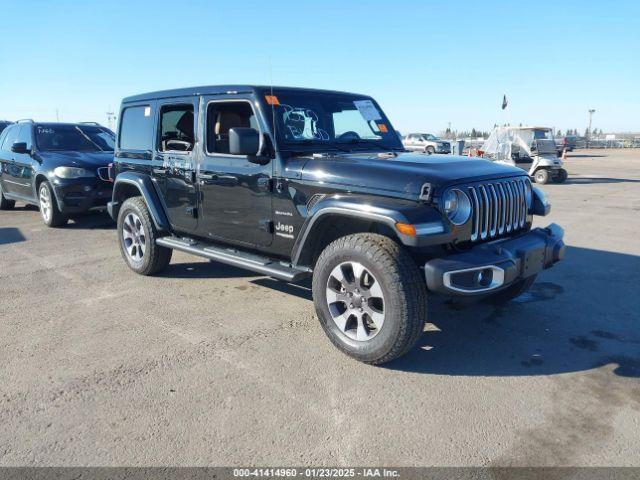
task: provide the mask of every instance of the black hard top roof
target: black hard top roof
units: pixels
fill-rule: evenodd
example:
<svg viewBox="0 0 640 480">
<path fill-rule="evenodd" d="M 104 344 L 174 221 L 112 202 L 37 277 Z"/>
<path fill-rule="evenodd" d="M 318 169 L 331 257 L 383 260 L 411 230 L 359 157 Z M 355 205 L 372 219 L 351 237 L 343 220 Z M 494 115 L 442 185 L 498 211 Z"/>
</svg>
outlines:
<svg viewBox="0 0 640 480">
<path fill-rule="evenodd" d="M 203 86 L 157 91 L 130 96 L 123 99 L 123 103 L 126 103 L 176 97 L 202 95 L 211 95 L 231 93 L 237 94 L 244 93 L 252 93 L 269 91 L 272 87 L 275 90 L 287 90 L 301 92 L 318 92 L 338 94 L 344 94 L 349 92 L 295 87 L 248 85 L 215 85 L 213 86 Z M 357 94 L 350 93 L 352 95 L 367 97 L 367 95 Z"/>
</svg>

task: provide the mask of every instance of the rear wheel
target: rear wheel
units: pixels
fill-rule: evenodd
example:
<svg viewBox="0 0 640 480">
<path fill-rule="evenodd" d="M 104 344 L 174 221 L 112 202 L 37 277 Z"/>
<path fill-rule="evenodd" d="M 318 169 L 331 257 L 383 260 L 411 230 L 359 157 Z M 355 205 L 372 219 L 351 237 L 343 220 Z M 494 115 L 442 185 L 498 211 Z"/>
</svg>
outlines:
<svg viewBox="0 0 640 480">
<path fill-rule="evenodd" d="M 404 354 L 412 348 L 423 331 L 426 318 L 426 288 L 418 267 L 406 252 L 392 240 L 382 235 L 365 233 L 346 236 L 335 241 L 325 248 L 315 266 L 313 277 L 313 298 L 321 326 L 334 345 L 349 356 L 370 364 L 380 364 L 388 362 Z"/>
<path fill-rule="evenodd" d="M 555 183 L 563 183 L 567 180 L 568 174 L 566 170 L 564 169 L 559 169 L 553 177 L 552 180 Z"/>
<path fill-rule="evenodd" d="M 69 219 L 59 210 L 57 201 L 53 189 L 47 180 L 41 182 L 38 188 L 38 196 L 40 212 L 44 222 L 49 227 L 60 227 L 66 225 Z"/>
<path fill-rule="evenodd" d="M 0 210 L 8 210 L 13 209 L 15 205 L 15 201 L 14 200 L 10 200 L 5 197 L 3 191 L 2 192 L 2 187 L 0 184 Z"/>
<path fill-rule="evenodd" d="M 548 182 L 549 178 L 549 173 L 547 169 L 542 168 L 535 171 L 534 175 L 534 179 L 536 183 L 542 184 L 546 184 Z"/>
<path fill-rule="evenodd" d="M 117 229 L 121 254 L 130 268 L 141 275 L 152 275 L 163 270 L 169 265 L 173 250 L 155 244 L 158 234 L 145 202 L 141 197 L 133 197 L 124 202 L 119 212 L 117 224 Z"/>
</svg>

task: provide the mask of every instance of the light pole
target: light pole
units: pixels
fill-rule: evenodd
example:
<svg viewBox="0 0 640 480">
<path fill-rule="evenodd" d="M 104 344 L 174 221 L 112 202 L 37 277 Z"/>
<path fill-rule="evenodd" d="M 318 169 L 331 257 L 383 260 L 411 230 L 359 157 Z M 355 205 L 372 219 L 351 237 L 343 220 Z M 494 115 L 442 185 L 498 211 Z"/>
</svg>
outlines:
<svg viewBox="0 0 640 480">
<path fill-rule="evenodd" d="M 592 122 L 592 118 L 593 112 L 594 114 L 596 110 L 594 109 L 590 109 L 588 110 L 589 114 L 589 119 L 588 136 L 587 141 L 588 145 L 590 143 L 591 135 Z"/>
</svg>

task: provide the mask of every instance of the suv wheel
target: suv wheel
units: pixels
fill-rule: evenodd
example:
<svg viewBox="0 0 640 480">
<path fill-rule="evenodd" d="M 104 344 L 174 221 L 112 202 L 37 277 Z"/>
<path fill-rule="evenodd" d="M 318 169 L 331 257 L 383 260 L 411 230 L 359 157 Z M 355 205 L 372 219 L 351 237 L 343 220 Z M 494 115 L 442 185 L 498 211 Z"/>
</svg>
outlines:
<svg viewBox="0 0 640 480">
<path fill-rule="evenodd" d="M 2 191 L 2 187 L 0 184 L 0 210 L 8 210 L 13 209 L 15 205 L 15 201 L 14 200 L 10 200 L 5 197 Z"/>
<path fill-rule="evenodd" d="M 316 311 L 323 329 L 334 345 L 345 353 L 363 362 L 374 364 L 386 363 L 404 354 L 413 347 L 423 331 L 426 318 L 426 288 L 418 267 L 406 252 L 390 238 L 381 235 L 368 233 L 350 235 L 339 239 L 327 246 L 318 259 L 313 273 L 313 295 Z"/>
<path fill-rule="evenodd" d="M 534 178 L 535 182 L 541 184 L 545 184 L 548 182 L 549 178 L 549 173 L 547 169 L 541 168 L 543 169 L 539 169 L 534 172 Z"/>
<path fill-rule="evenodd" d="M 521 280 L 508 287 L 507 288 L 487 297 L 486 300 L 491 303 L 496 304 L 503 304 L 523 294 L 532 286 L 538 275 L 534 275 Z"/>
<path fill-rule="evenodd" d="M 155 244 L 158 234 L 145 202 L 141 197 L 133 197 L 125 201 L 119 211 L 117 229 L 121 253 L 128 266 L 137 273 L 144 275 L 152 275 L 163 270 L 169 265 L 173 250 Z"/>
<path fill-rule="evenodd" d="M 425 152 L 431 155 L 435 153 L 435 148 L 432 146 L 427 146 L 425 150 Z"/>
<path fill-rule="evenodd" d="M 38 188 L 38 196 L 40 212 L 44 222 L 49 227 L 58 227 L 66 225 L 69 219 L 60 212 L 53 189 L 48 181 L 42 181 Z"/>
</svg>

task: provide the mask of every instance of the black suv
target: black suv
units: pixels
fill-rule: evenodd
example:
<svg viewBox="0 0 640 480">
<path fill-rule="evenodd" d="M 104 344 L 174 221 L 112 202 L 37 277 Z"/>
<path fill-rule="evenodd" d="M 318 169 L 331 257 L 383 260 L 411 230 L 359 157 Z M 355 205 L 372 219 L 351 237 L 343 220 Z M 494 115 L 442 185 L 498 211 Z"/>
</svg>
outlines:
<svg viewBox="0 0 640 480">
<path fill-rule="evenodd" d="M 215 86 L 165 91 L 129 97 L 122 102 L 114 166 L 115 184 L 109 212 L 116 221 L 121 254 L 131 269 L 147 276 L 167 268 L 174 249 L 293 282 L 311 274 L 314 303 L 323 329 L 337 348 L 362 361 L 379 365 L 406 353 L 422 334 L 426 318 L 426 292 L 450 296 L 487 297 L 503 302 L 524 292 L 534 281 L 538 273 L 561 259 L 564 253 L 563 232 L 559 226 L 531 229 L 533 215 L 546 215 L 550 206 L 521 169 L 486 161 L 453 156 L 432 156 L 407 152 L 380 106 L 369 96 L 321 90 L 248 86 Z"/>
<path fill-rule="evenodd" d="M 1 134 L 3 130 L 13 123 L 14 122 L 0 120 L 0 132 Z"/>
<path fill-rule="evenodd" d="M 96 123 L 38 123 L 25 119 L 9 126 L 0 135 L 0 210 L 13 209 L 16 200 L 39 206 L 45 224 L 54 228 L 66 224 L 69 216 L 85 212 L 94 207 L 104 207 L 111 198 L 112 184 L 109 180 L 108 165 L 112 162 L 115 139 L 114 132 Z"/>
</svg>

